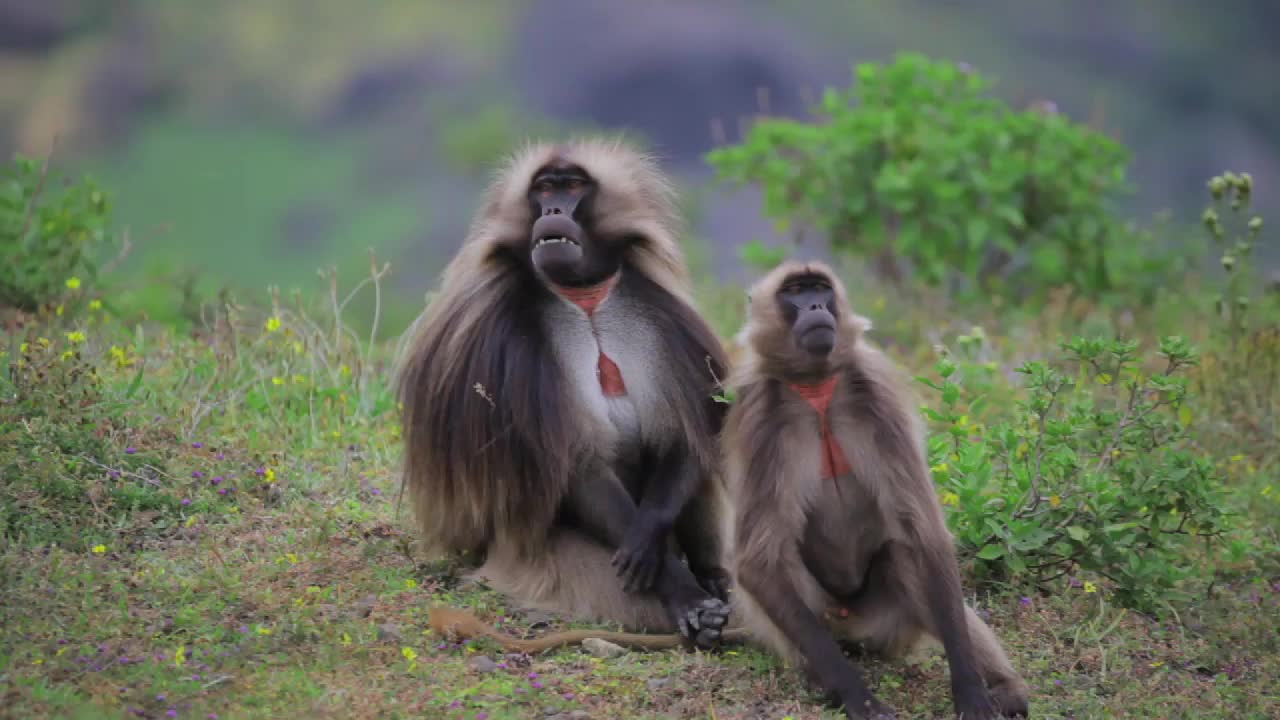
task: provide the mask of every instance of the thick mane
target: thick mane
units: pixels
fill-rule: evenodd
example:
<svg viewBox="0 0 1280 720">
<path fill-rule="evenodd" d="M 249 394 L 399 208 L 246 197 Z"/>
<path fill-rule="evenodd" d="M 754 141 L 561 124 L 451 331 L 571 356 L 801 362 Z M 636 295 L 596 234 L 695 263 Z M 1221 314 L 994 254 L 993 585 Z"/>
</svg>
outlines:
<svg viewBox="0 0 1280 720">
<path fill-rule="evenodd" d="M 561 370 L 539 323 L 551 295 L 517 258 L 527 242 L 532 216 L 525 196 L 535 170 L 557 157 L 576 163 L 600 182 L 596 206 L 599 230 L 633 239 L 625 259 L 663 312 L 654 315 L 678 349 L 705 348 L 696 361 L 702 374 L 688 374 L 693 357 L 675 358 L 685 378 L 710 377 L 707 356 L 719 377 L 727 364 L 718 340 L 692 310 L 686 266 L 676 238 L 678 225 L 673 189 L 652 159 L 616 139 L 573 139 L 562 145 L 531 143 L 509 157 L 487 190 L 467 238 L 443 272 L 439 291 L 413 327 L 397 368 L 398 397 L 403 406 L 404 482 L 409 491 L 424 538 L 434 551 L 481 550 L 496 537 L 538 538 L 552 523 L 585 440 Z M 689 430 L 719 426 L 716 408 L 680 413 Z M 694 442 L 697 454 L 709 459 L 715 450 Z"/>
</svg>

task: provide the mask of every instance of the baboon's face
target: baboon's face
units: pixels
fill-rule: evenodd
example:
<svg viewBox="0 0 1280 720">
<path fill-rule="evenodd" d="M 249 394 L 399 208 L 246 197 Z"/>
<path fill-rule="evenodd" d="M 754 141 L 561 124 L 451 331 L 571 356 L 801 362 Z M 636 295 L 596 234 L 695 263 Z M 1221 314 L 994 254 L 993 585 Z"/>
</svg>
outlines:
<svg viewBox="0 0 1280 720">
<path fill-rule="evenodd" d="M 621 263 L 622 243 L 594 232 L 593 205 L 599 189 L 598 183 L 581 167 L 563 160 L 555 160 L 535 172 L 527 195 L 533 215 L 528 248 L 532 265 L 546 279 L 558 285 L 573 287 L 588 286 L 604 280 L 616 272 Z"/>
<path fill-rule="evenodd" d="M 792 339 L 796 346 L 815 359 L 827 358 L 836 344 L 837 311 L 835 294 L 829 279 L 819 274 L 803 273 L 790 276 L 782 284 L 776 296 L 781 314 L 791 330 Z"/>
</svg>

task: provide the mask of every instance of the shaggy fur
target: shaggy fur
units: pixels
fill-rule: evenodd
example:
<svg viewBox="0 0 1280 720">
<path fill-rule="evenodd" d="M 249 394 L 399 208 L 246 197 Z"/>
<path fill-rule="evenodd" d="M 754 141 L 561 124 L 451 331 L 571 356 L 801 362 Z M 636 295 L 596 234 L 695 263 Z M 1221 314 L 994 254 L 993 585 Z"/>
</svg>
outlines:
<svg viewBox="0 0 1280 720">
<path fill-rule="evenodd" d="M 825 623 L 825 630 L 891 654 L 905 653 L 923 636 L 946 637 L 961 654 L 970 653 L 997 706 L 1008 711 L 1026 710 L 1028 687 L 1011 666 L 993 633 L 961 600 L 961 584 L 952 544 L 927 466 L 924 428 L 904 379 L 884 354 L 863 337 L 871 322 L 850 311 L 845 291 L 831 269 L 822 263 L 785 262 L 751 288 L 748 320 L 739 335 L 744 354 L 728 382 L 738 396 L 726 420 L 723 439 L 729 509 L 723 516 L 724 545 L 735 587 L 735 613 L 758 640 L 785 658 L 814 670 L 817 662 L 846 663 L 838 653 L 823 660 L 807 655 L 797 639 L 778 627 L 794 612 L 821 618 L 827 611 L 842 608 L 848 617 Z M 812 273 L 827 278 L 836 297 L 836 344 L 827 358 L 816 358 L 798 347 L 776 299 L 788 277 Z M 833 478 L 823 478 L 823 446 L 818 412 L 792 385 L 817 381 L 838 377 L 826 415 L 833 437 L 850 461 L 853 470 Z M 815 640 L 808 649 L 836 647 Z M 793 617 L 793 628 L 806 625 Z"/>
<path fill-rule="evenodd" d="M 677 240 L 677 219 L 672 188 L 652 159 L 619 141 L 592 138 L 559 145 L 532 144 L 515 153 L 496 175 L 467 238 L 444 272 L 440 290 L 414 328 L 398 373 L 405 453 L 403 475 L 426 546 L 437 552 L 474 552 L 486 560 L 478 575 L 521 601 L 586 619 L 615 621 L 631 627 L 669 630 L 673 626 L 652 594 L 624 594 L 609 561 L 611 552 L 564 521 L 564 502 L 575 482 L 622 483 L 635 499 L 642 497 L 653 454 L 681 446 L 697 461 L 705 487 L 717 465 L 716 437 L 724 410 L 711 399 L 727 362 L 719 341 L 691 305 L 686 267 Z M 527 263 L 532 215 L 526 197 L 533 173 L 556 157 L 582 166 L 599 184 L 594 210 L 595 233 L 630 239 L 616 284 L 590 318 L 562 296 L 551 291 Z M 620 398 L 602 396 L 595 379 L 596 356 L 604 350 L 619 365 L 628 393 Z M 710 512 L 701 490 L 690 512 Z M 716 554 L 714 533 L 708 533 L 705 551 Z"/>
</svg>

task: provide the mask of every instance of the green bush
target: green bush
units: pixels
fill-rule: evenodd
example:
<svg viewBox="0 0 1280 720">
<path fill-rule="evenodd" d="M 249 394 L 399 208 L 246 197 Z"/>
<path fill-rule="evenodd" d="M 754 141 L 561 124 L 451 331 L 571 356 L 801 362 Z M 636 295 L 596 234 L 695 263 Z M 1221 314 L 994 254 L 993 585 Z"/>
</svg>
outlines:
<svg viewBox="0 0 1280 720">
<path fill-rule="evenodd" d="M 782 119 L 761 119 L 740 145 L 715 149 L 707 158 L 723 181 L 760 184 L 766 212 L 783 227 L 793 222 L 812 224 L 827 234 L 835 248 L 873 258 L 891 279 L 901 279 L 906 262 L 929 284 L 949 286 L 963 294 L 1003 289 L 1034 300 L 1051 286 L 1072 285 L 1089 294 L 1134 287 L 1150 295 L 1162 283 L 1161 275 L 1182 260 L 1177 254 L 1152 252 L 1150 236 L 1118 220 L 1111 205 L 1124 191 L 1128 153 L 1120 144 L 1061 115 L 1045 104 L 1018 113 L 988 94 L 988 81 L 970 68 L 905 53 L 889 65 L 861 64 L 855 68 L 856 86 L 846 91 L 828 90 L 819 107 L 823 122 L 811 124 Z"/>
<path fill-rule="evenodd" d="M 56 301 L 68 283 L 77 284 L 81 276 L 90 281 L 97 277 L 99 252 L 108 241 L 109 202 L 105 194 L 88 178 L 78 183 L 61 181 L 31 159 L 20 157 L 5 166 L 0 173 L 0 307 L 8 306 L 31 312 Z"/>
<path fill-rule="evenodd" d="M 1186 430 L 1191 420 L 1184 371 L 1197 362 L 1197 352 L 1179 337 L 1163 338 L 1151 370 L 1138 360 L 1136 342 L 1077 338 L 1061 345 L 1067 356 L 1055 362 L 1029 361 L 1017 369 L 1027 387 L 1013 420 L 1000 420 L 984 428 L 971 419 L 983 408 L 983 399 L 964 392 L 970 373 L 983 380 L 984 368 L 944 355 L 935 368 L 941 379 L 917 378 L 940 394 L 939 410 L 923 410 L 939 428 L 929 439 L 930 463 L 962 555 L 973 560 L 980 575 L 1034 585 L 1083 569 L 1110 579 L 1119 601 L 1131 608 L 1152 612 L 1179 593 L 1182 581 L 1199 574 L 1188 555 L 1191 538 L 1214 539 L 1223 533 L 1227 521 L 1226 498 L 1212 460 L 1196 452 Z"/>
</svg>

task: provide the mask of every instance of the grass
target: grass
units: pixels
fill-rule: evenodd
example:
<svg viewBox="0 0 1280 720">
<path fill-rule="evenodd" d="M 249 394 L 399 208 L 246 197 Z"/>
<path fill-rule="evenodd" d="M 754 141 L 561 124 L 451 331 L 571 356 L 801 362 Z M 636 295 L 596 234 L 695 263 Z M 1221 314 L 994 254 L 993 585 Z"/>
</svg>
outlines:
<svg viewBox="0 0 1280 720">
<path fill-rule="evenodd" d="M 269 309 L 221 305 L 203 327 L 182 336 L 157 325 L 127 326 L 99 309 L 77 317 L 8 317 L 0 413 L 0 704 L 7 718 L 437 717 L 442 718 L 837 718 L 803 689 L 797 674 L 756 649 L 733 646 L 720 653 L 662 652 L 600 659 L 574 648 L 534 657 L 503 654 L 488 641 L 456 643 L 430 633 L 425 609 L 434 602 L 464 606 L 513 633 L 541 633 L 568 623 L 513 606 L 489 590 L 464 583 L 453 566 L 415 553 L 407 505 L 398 504 L 396 405 L 386 383 L 390 344 L 372 344 L 346 329 L 346 309 L 337 301 L 313 305 L 276 298 Z M 1171 620 L 1157 621 L 1113 606 L 1105 580 L 1070 578 L 1035 592 L 995 587 L 972 596 L 1031 685 L 1036 717 L 1264 718 L 1280 715 L 1275 679 L 1280 676 L 1280 574 L 1249 566 L 1220 578 L 1209 595 Z M 850 283 L 894 358 L 918 370 L 931 362 L 930 343 L 968 330 L 972 320 L 923 304 L 901 313 L 870 284 Z M 951 707 L 945 661 L 935 653 L 905 663 L 865 659 L 874 689 L 904 717 L 948 717 Z M 1030 318 L 1005 308 L 987 324 L 994 360 L 1006 371 L 1082 312 L 1066 303 Z M 1271 492 L 1276 442 L 1255 443 L 1247 457 L 1224 441 L 1216 448 L 1225 463 L 1252 467 L 1238 481 L 1260 546 L 1280 504 Z M 717 327 L 727 338 L 740 317 L 737 291 L 707 289 Z"/>
</svg>

